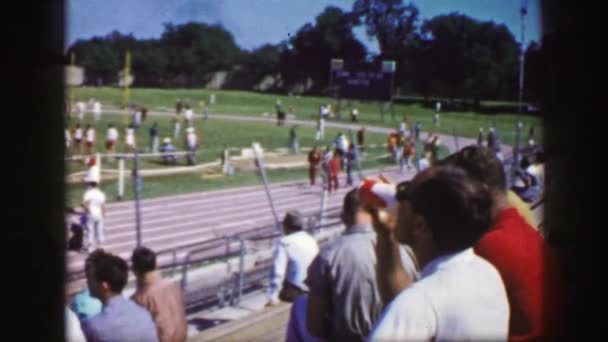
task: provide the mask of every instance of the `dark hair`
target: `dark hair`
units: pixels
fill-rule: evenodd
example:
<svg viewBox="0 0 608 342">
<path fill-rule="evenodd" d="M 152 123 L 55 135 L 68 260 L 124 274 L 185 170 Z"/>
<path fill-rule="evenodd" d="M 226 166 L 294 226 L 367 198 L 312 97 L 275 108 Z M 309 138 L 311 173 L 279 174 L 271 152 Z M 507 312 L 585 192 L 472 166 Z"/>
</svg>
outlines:
<svg viewBox="0 0 608 342">
<path fill-rule="evenodd" d="M 85 270 L 88 270 L 93 267 L 95 277 L 98 282 L 108 282 L 111 291 L 116 294 L 121 293 L 127 282 L 128 276 L 128 267 L 126 262 L 121 258 L 112 254 L 108 253 L 101 249 L 98 249 L 88 256 L 85 263 Z"/>
<path fill-rule="evenodd" d="M 133 252 L 131 257 L 132 267 L 133 271 L 137 273 L 145 273 L 150 272 L 156 269 L 156 255 L 153 251 L 146 247 L 141 246 L 136 248 Z"/>
<path fill-rule="evenodd" d="M 482 184 L 469 177 L 463 169 L 449 165 L 447 166 L 437 167 L 424 179 L 410 183 L 406 195 L 406 199 L 411 205 L 413 211 L 424 217 L 433 235 L 433 239 L 440 254 L 447 254 L 459 251 L 473 246 L 486 231 L 490 228 L 492 220 L 491 216 L 492 198 L 490 191 L 484 188 Z"/>
<path fill-rule="evenodd" d="M 341 217 L 342 221 L 348 226 L 354 224 L 355 220 L 355 215 L 357 210 L 360 206 L 360 202 L 358 196 L 358 192 L 356 188 L 349 191 L 344 197 L 342 210 Z"/>
<path fill-rule="evenodd" d="M 487 185 L 491 188 L 506 191 L 506 178 L 504 169 L 502 164 L 491 149 L 474 145 L 470 145 L 455 153 L 443 159 L 438 165 L 452 165 L 461 168 L 466 171 L 470 177 L 477 181 Z"/>
<path fill-rule="evenodd" d="M 303 229 L 304 224 L 304 220 L 303 216 L 299 211 L 295 210 L 289 210 L 286 214 L 282 222 L 288 226 L 290 230 L 295 231 L 299 231 Z"/>
<path fill-rule="evenodd" d="M 524 169 L 524 170 L 528 168 L 531 164 L 527 156 L 524 156 L 520 161 L 520 168 Z"/>
</svg>

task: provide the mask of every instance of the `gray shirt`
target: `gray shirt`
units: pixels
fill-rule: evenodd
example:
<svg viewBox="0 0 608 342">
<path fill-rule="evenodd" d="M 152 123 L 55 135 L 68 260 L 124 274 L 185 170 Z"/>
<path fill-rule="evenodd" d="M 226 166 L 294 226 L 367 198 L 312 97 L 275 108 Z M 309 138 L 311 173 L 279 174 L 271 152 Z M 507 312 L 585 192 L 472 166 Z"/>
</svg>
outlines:
<svg viewBox="0 0 608 342">
<path fill-rule="evenodd" d="M 342 235 L 322 249 L 309 268 L 306 283 L 312 292 L 329 301 L 329 317 L 325 317 L 331 324 L 330 340 L 363 340 L 371 331 L 372 327 L 382 310 L 382 301 L 377 287 L 376 274 L 376 256 L 375 251 L 376 235 L 371 226 L 353 226 Z"/>
<path fill-rule="evenodd" d="M 158 341 L 157 333 L 155 324 L 149 312 L 145 309 L 134 302 L 124 298 L 120 294 L 108 300 L 110 301 L 103 307 L 102 312 L 90 319 L 84 322 L 83 329 L 88 341 L 140 342 L 151 342 Z"/>
</svg>

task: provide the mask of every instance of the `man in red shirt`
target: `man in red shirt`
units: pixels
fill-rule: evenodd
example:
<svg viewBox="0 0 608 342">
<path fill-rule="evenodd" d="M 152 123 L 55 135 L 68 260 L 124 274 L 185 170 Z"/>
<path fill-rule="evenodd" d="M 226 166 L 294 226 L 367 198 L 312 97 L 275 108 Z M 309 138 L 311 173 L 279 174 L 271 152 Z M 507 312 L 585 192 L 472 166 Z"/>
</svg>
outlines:
<svg viewBox="0 0 608 342">
<path fill-rule="evenodd" d="M 336 151 L 334 151 L 334 153 L 333 157 L 328 163 L 329 174 L 328 191 L 331 192 L 332 190 L 332 184 L 333 184 L 335 192 L 338 188 L 338 176 L 341 168 L 340 167 L 340 154 Z"/>
<path fill-rule="evenodd" d="M 561 273 L 556 256 L 540 234 L 519 215 L 516 209 L 508 205 L 505 173 L 502 165 L 491 150 L 477 146 L 469 146 L 443 160 L 440 164 L 448 163 L 463 168 L 474 178 L 483 183 L 491 189 L 495 203 L 493 209 L 494 224 L 481 238 L 474 249 L 477 254 L 492 263 L 498 270 L 504 282 L 511 310 L 509 333 L 509 341 L 551 340 L 557 337 L 563 306 L 563 293 Z"/>
</svg>

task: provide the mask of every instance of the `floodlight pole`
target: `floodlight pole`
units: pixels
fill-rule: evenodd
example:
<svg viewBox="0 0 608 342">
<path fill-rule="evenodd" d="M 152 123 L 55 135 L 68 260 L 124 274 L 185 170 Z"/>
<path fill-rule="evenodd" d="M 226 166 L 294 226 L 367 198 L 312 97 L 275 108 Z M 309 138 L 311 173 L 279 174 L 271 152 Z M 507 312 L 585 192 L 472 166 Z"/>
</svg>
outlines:
<svg viewBox="0 0 608 342">
<path fill-rule="evenodd" d="M 127 51 L 125 57 L 124 88 L 125 86 L 124 94 L 124 98 L 125 112 L 124 110 L 125 118 L 125 122 L 128 126 L 128 109 L 130 92 L 128 79 L 130 74 L 130 68 L 131 58 L 130 51 Z"/>
<path fill-rule="evenodd" d="M 71 112 L 72 105 L 74 102 L 74 88 L 73 84 L 70 84 L 73 82 L 69 82 L 69 97 L 68 116 L 71 118 L 72 113 Z M 74 52 L 71 52 L 70 57 L 70 65 L 75 68 L 75 65 L 76 57 Z"/>
<path fill-rule="evenodd" d="M 524 77 L 524 70 L 525 48 L 525 17 L 527 13 L 527 0 L 522 0 L 522 5 L 520 9 L 521 21 L 521 48 L 520 53 L 519 88 L 519 95 L 518 99 L 519 105 L 519 113 L 522 113 L 523 105 L 522 103 L 523 99 Z"/>
<path fill-rule="evenodd" d="M 270 190 L 264 166 L 259 151 L 259 146 L 256 142 L 252 144 L 253 149 L 256 166 L 257 166 L 264 185 L 271 209 L 273 215 L 275 220 L 275 226 L 278 231 L 281 235 L 284 235 L 283 229 L 282 229 L 279 218 Z"/>
<path fill-rule="evenodd" d="M 141 212 L 140 208 L 141 178 L 139 174 L 139 159 L 138 152 L 136 149 L 134 152 L 134 167 L 133 172 L 135 192 L 135 204 L 136 226 L 136 239 L 137 247 L 141 247 Z"/>
</svg>

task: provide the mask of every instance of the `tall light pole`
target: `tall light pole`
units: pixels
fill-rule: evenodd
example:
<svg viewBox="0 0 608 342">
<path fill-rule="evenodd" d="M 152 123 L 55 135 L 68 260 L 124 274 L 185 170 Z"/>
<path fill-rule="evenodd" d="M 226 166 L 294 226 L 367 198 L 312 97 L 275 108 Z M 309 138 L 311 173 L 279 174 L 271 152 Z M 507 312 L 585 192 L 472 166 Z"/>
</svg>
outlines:
<svg viewBox="0 0 608 342">
<path fill-rule="evenodd" d="M 518 99 L 519 105 L 519 113 L 523 112 L 522 111 L 523 92 L 524 82 L 524 67 L 525 45 L 525 17 L 527 13 L 527 0 L 522 0 L 522 5 L 520 9 L 521 23 L 521 46 L 520 57 L 519 80 L 519 95 Z"/>
</svg>

